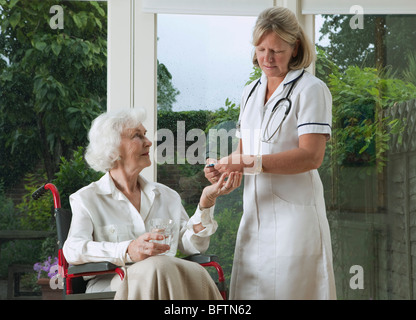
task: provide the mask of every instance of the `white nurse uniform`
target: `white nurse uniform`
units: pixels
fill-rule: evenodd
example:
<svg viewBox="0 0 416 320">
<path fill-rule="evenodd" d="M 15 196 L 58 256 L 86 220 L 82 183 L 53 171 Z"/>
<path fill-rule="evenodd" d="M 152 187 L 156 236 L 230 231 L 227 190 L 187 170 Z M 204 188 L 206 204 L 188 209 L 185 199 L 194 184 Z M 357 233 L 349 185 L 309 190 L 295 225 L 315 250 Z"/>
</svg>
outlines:
<svg viewBox="0 0 416 320">
<path fill-rule="evenodd" d="M 244 185 L 244 211 L 237 236 L 230 290 L 230 299 L 335 299 L 336 295 L 332 261 L 332 253 L 329 227 L 326 215 L 322 184 L 317 170 L 312 170 L 301 174 L 285 175 L 262 173 L 255 175 L 246 175 Z M 264 104 L 268 78 L 263 74 L 256 88 L 252 91 L 255 81 L 244 89 L 240 115 L 240 127 L 236 135 L 242 140 L 243 154 L 253 155 L 278 153 L 298 147 L 300 135 L 313 133 L 324 134 L 330 137 L 332 116 L 331 117 L 332 98 L 327 86 L 320 80 L 304 70 L 290 71 L 268 101 Z M 292 107 L 280 129 L 270 142 L 262 142 L 265 127 L 270 117 L 271 110 L 278 100 L 286 96 L 292 82 L 298 78 L 291 95 Z M 277 127 L 281 120 L 277 115 L 269 124 L 271 128 Z"/>
</svg>

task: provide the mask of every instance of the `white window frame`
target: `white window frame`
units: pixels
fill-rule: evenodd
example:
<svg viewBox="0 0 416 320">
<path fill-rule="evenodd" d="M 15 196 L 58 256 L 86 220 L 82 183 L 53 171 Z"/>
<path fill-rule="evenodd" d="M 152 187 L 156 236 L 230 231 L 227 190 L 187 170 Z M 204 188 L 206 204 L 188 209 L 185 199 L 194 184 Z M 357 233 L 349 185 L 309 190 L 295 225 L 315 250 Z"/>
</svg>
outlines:
<svg viewBox="0 0 416 320">
<path fill-rule="evenodd" d="M 265 8 L 273 6 L 275 1 L 273 0 L 208 0 L 210 1 L 202 0 L 141 0 L 142 4 L 142 11 L 146 13 L 165 14 L 187 14 L 210 15 L 245 16 L 256 16 Z"/>
<path fill-rule="evenodd" d="M 155 141 L 157 109 L 157 54 L 156 49 L 157 29 L 157 14 L 144 14 L 141 9 L 141 0 L 108 0 L 108 37 L 107 110 L 141 107 L 146 108 L 147 118 L 144 124 L 149 133 L 149 138 Z M 151 167 L 145 169 L 142 173 L 145 178 L 151 181 L 156 181 L 156 166 L 153 160 Z"/>
</svg>

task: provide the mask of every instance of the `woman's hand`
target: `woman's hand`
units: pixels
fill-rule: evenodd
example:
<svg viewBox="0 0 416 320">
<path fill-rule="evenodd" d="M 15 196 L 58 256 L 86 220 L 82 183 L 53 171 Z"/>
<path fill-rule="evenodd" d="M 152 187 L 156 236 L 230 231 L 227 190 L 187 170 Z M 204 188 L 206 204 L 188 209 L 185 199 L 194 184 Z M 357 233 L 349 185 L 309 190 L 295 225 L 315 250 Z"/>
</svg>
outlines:
<svg viewBox="0 0 416 320">
<path fill-rule="evenodd" d="M 207 208 L 211 207 L 216 203 L 216 198 L 222 195 L 228 194 L 230 193 L 241 185 L 242 177 L 242 173 L 238 172 L 233 172 L 229 173 L 223 173 L 219 178 L 217 182 L 209 186 L 205 187 L 202 193 L 200 200 L 200 207 Z"/>
<path fill-rule="evenodd" d="M 151 256 L 158 255 L 167 251 L 170 249 L 170 246 L 166 244 L 161 244 L 156 242 L 152 242 L 152 240 L 163 240 L 164 236 L 158 233 L 146 233 L 131 242 L 128 247 L 127 251 L 132 261 L 137 262 L 143 260 Z"/>
<path fill-rule="evenodd" d="M 217 160 L 216 159 L 208 158 L 206 162 L 206 165 L 204 169 L 205 176 L 209 182 L 210 181 L 213 184 L 217 182 L 218 182 L 219 178 L 220 178 L 221 174 L 214 166 L 217 162 Z"/>
<path fill-rule="evenodd" d="M 242 155 L 240 154 L 230 154 L 230 155 L 221 159 L 217 162 L 214 167 L 218 172 L 222 173 L 227 172 L 225 173 L 236 172 L 243 172 L 244 166 L 244 164 L 242 160 Z"/>
<path fill-rule="evenodd" d="M 218 182 L 220 177 L 223 172 L 229 174 L 232 172 L 239 172 L 243 173 L 245 167 L 252 167 L 254 163 L 254 157 L 248 155 L 244 155 L 236 153 L 229 154 L 230 155 L 219 160 L 211 159 L 207 159 L 207 164 L 204 169 L 205 177 L 213 184 Z"/>
<path fill-rule="evenodd" d="M 228 156 L 223 158 L 216 162 L 212 170 L 215 170 L 218 174 L 225 173 L 238 172 L 243 173 L 245 168 L 252 168 L 254 164 L 255 157 L 250 155 L 245 155 L 237 153 L 233 153 Z"/>
</svg>

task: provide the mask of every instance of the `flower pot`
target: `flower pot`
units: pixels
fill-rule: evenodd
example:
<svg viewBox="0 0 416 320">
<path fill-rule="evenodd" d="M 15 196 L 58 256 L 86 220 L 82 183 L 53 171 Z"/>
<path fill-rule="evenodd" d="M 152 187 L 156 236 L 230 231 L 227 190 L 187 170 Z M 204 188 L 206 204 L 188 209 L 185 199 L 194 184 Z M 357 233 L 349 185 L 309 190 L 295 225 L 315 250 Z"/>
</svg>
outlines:
<svg viewBox="0 0 416 320">
<path fill-rule="evenodd" d="M 61 289 L 52 289 L 50 286 L 50 279 L 48 278 L 40 278 L 37 282 L 38 285 L 40 285 L 42 294 L 42 300 L 62 300 L 63 298 L 63 290 Z"/>
</svg>

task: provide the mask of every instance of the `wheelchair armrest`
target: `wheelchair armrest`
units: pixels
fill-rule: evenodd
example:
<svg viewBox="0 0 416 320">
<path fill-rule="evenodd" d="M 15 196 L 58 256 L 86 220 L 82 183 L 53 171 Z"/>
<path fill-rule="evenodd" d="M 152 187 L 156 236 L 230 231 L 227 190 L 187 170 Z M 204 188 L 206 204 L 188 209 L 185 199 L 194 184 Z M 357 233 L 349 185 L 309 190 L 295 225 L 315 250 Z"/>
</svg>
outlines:
<svg viewBox="0 0 416 320">
<path fill-rule="evenodd" d="M 76 274 L 87 273 L 102 272 L 115 270 L 115 269 L 119 267 L 109 262 L 98 262 L 96 263 L 85 263 L 87 264 L 69 266 L 68 269 L 68 274 Z"/>
<path fill-rule="evenodd" d="M 183 258 L 183 259 L 195 262 L 201 264 L 213 262 L 218 262 L 218 257 L 215 255 L 196 254 L 194 254 Z"/>
</svg>

